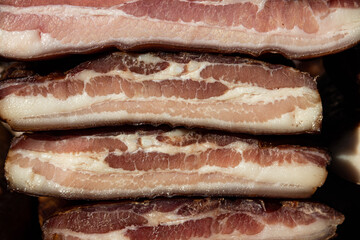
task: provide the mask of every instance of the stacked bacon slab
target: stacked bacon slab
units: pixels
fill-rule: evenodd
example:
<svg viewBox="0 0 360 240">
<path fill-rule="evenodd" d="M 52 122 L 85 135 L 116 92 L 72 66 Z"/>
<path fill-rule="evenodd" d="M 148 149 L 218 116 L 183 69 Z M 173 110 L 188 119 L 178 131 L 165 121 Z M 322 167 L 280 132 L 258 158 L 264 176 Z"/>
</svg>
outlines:
<svg viewBox="0 0 360 240">
<path fill-rule="evenodd" d="M 315 203 L 288 201 L 281 201 L 277 202 L 265 200 L 210 198 L 176 198 L 172 199 L 157 199 L 140 202 L 125 201 L 114 203 L 103 203 L 76 207 L 69 211 L 57 213 L 44 224 L 44 239 L 91 239 L 95 238 L 112 239 L 151 239 L 155 240 L 180 239 L 270 239 L 325 239 L 331 237 L 336 230 L 336 226 L 343 221 L 343 216 L 334 210 L 321 204 Z M 64 204 L 52 199 L 40 199 L 41 217 L 45 217 L 53 210 L 54 206 Z M 104 224 L 105 220 L 110 224 Z"/>
<path fill-rule="evenodd" d="M 345 220 L 342 214 L 322 204 L 296 200 L 280 201 L 275 198 L 308 198 L 325 182 L 330 157 L 325 151 L 317 148 L 265 141 L 258 135 L 319 133 L 322 120 L 322 105 L 315 78 L 294 68 L 261 62 L 233 55 L 241 53 L 257 56 L 265 52 L 278 52 L 289 58 L 308 58 L 340 51 L 360 41 L 360 2 L 356 0 L 291 1 L 279 0 L 198 0 L 118 0 L 90 1 L 82 0 L 20 1 L 0 0 L 0 55 L 8 59 L 35 60 L 68 54 L 87 53 L 115 47 L 125 52 L 115 52 L 94 56 L 72 68 L 43 75 L 33 72 L 25 75 L 5 74 L 0 84 L 0 118 L 14 130 L 27 132 L 13 139 L 7 158 L 5 170 L 10 189 L 33 195 L 42 195 L 68 199 L 106 200 L 132 198 L 110 203 L 99 202 L 61 210 L 59 201 L 55 202 L 56 213 L 43 216 L 43 239 L 305 239 L 329 239 L 335 235 L 337 226 Z M 271 197 L 272 199 L 246 199 L 242 197 Z M 149 200 L 133 200 L 146 197 L 163 197 Z M 177 52 L 173 50 L 188 50 L 194 53 Z M 217 53 L 235 53 L 228 56 Z M 169 50 L 174 52 L 155 52 Z"/>
<path fill-rule="evenodd" d="M 220 52 L 243 52 L 257 55 L 269 51 L 281 52 L 290 58 L 304 58 L 339 51 L 356 43 L 360 33 L 359 0 L 304 0 L 298 1 L 276 0 L 258 0 L 254 1 L 238 0 L 201 0 L 197 1 L 183 0 L 106 0 L 99 2 L 80 0 L 67 1 L 63 0 L 41 0 L 37 1 L 23 0 L 2 0 L 0 16 L 0 51 L 3 56 L 14 58 L 30 59 L 75 52 L 87 52 L 110 46 L 114 46 L 124 50 L 137 48 L 146 49 L 150 47 L 178 49 L 205 50 Z"/>
<path fill-rule="evenodd" d="M 0 106 L 3 110 L 0 115 L 12 128 L 21 131 L 29 131 L 80 128 L 128 123 L 170 124 L 191 127 L 200 127 L 256 134 L 319 132 L 322 116 L 321 100 L 316 88 L 316 82 L 310 75 L 288 67 L 267 64 L 247 59 L 204 54 L 156 54 L 152 53 L 142 54 L 117 53 L 86 62 L 63 74 L 42 76 L 37 75 L 3 81 L 0 90 Z"/>
<path fill-rule="evenodd" d="M 329 160 L 328 154 L 318 149 L 287 145 L 267 146 L 262 142 L 251 138 L 244 138 L 220 134 L 199 132 L 180 129 L 166 131 L 162 130 L 106 131 L 87 133 L 83 132 L 79 135 L 50 136 L 46 134 L 26 134 L 14 140 L 8 156 L 6 168 L 8 179 L 12 188 L 28 193 L 50 195 L 68 198 L 107 199 L 130 197 L 147 197 L 185 194 L 198 195 L 240 195 L 302 198 L 310 196 L 325 180 L 327 174 L 325 168 Z"/>
</svg>

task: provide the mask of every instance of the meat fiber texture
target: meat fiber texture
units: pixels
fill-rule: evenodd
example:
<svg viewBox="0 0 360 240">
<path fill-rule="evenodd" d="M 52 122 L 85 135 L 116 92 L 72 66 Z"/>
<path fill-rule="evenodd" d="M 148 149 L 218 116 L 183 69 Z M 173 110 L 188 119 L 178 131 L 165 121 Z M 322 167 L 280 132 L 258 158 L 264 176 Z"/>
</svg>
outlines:
<svg viewBox="0 0 360 240">
<path fill-rule="evenodd" d="M 20 0 L 22 1 L 2 0 L 0 16 L 0 55 L 10 58 L 27 59 L 48 57 L 61 54 L 87 52 L 114 46 L 122 50 L 158 48 L 163 49 L 185 49 L 222 52 L 241 52 L 258 55 L 264 52 L 279 52 L 290 58 L 299 58 L 312 57 L 342 50 L 357 43 L 360 39 L 360 5 L 358 0 L 304 0 L 298 1 L 276 0 L 259 0 L 255 1 L 235 0 L 214 1 L 210 0 L 191 1 L 187 0 L 145 0 L 67 1 L 63 0 L 41 1 Z"/>
<path fill-rule="evenodd" d="M 132 123 L 169 124 L 173 126 L 201 127 L 256 134 L 290 134 L 319 132 L 322 117 L 321 101 L 313 78 L 294 69 L 252 61 L 208 55 L 127 54 L 117 53 L 85 64 L 62 74 L 36 75 L 4 81 L 0 85 L 0 117 L 8 122 L 13 129 L 25 131 L 57 130 Z M 8 180 L 12 189 L 36 195 L 49 195 L 68 198 L 111 199 L 115 198 L 166 195 L 235 195 L 301 198 L 310 196 L 325 180 L 329 156 L 321 150 L 294 146 L 264 146 L 261 141 L 224 135 L 198 133 L 187 130 L 175 130 L 167 132 L 124 132 L 69 136 L 64 134 L 28 134 L 15 139 L 9 153 L 6 168 Z M 266 52 L 278 52 L 289 58 L 307 58 L 339 51 L 357 43 L 360 38 L 360 10 L 358 1 L 276 1 L 185 1 L 136 1 L 117 0 L 97 2 L 87 1 L 0 1 L 0 55 L 7 58 L 34 60 L 72 53 L 86 53 L 114 46 L 122 50 L 155 49 L 186 49 L 216 52 L 240 52 L 256 55 Z M 260 200 L 210 200 L 149 200 L 150 209 L 133 210 L 132 205 L 143 206 L 141 202 L 122 205 L 103 205 L 85 206 L 61 213 L 48 220 L 43 227 L 44 238 L 87 239 L 167 239 L 182 236 L 186 239 L 221 239 L 231 237 L 239 239 L 327 239 L 335 234 L 337 224 L 341 224 L 344 216 L 320 204 L 286 201 L 270 205 Z M 163 209 L 170 205 L 176 205 L 176 213 Z M 180 212 L 178 204 L 188 203 Z"/>
<path fill-rule="evenodd" d="M 310 197 L 317 188 L 323 184 L 327 175 L 326 167 L 329 162 L 329 157 L 323 150 L 287 145 L 274 145 L 252 138 L 225 134 L 190 131 L 183 129 L 165 130 L 136 128 L 132 130 L 87 130 L 71 133 L 46 133 L 28 134 L 15 138 L 7 157 L 5 169 L 10 188 L 33 195 L 44 195 L 75 199 L 107 199 L 183 195 L 200 195 L 255 196 L 299 198 Z"/>
<path fill-rule="evenodd" d="M 52 73 L 46 76 L 35 75 L 26 77 L 5 80 L 0 82 L 0 117 L 14 129 L 20 131 L 31 131 L 82 128 L 129 123 L 169 124 L 173 126 L 200 127 L 255 134 L 291 134 L 319 132 L 322 119 L 322 106 L 315 79 L 308 74 L 286 66 L 266 64 L 258 61 L 229 56 L 182 53 L 157 53 L 135 54 L 117 52 L 83 63 L 64 73 Z"/>
<path fill-rule="evenodd" d="M 188 240 L 195 239 L 239 239 L 243 240 L 260 239 L 268 240 L 273 239 L 307 239 L 311 240 L 318 239 L 328 239 L 335 235 L 337 225 L 342 223 L 344 219 L 343 215 L 324 205 L 310 202 L 254 200 L 243 199 L 205 198 L 192 199 L 188 198 L 176 198 L 174 199 L 157 199 L 148 201 L 104 203 L 69 208 L 65 211 L 60 210 L 52 216 L 46 219 L 42 227 L 43 233 L 43 239 L 112 239 L 125 239 L 129 240 L 142 239 L 153 240 L 184 239 Z M 40 210 L 49 200 L 40 202 Z"/>
</svg>

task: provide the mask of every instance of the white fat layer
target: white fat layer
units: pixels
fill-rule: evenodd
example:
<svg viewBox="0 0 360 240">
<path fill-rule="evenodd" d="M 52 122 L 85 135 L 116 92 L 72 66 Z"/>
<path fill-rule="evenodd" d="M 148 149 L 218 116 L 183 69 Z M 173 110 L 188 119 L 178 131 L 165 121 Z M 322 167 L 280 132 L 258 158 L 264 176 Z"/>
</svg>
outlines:
<svg viewBox="0 0 360 240">
<path fill-rule="evenodd" d="M 240 178 L 238 182 L 212 183 L 208 183 L 202 182 L 190 185 L 184 184 L 180 188 L 178 184 L 170 185 L 158 185 L 155 187 L 144 187 L 136 189 L 127 189 L 120 181 L 116 188 L 98 190 L 89 190 L 82 188 L 67 187 L 47 179 L 43 176 L 37 174 L 26 168 L 22 168 L 9 162 L 6 167 L 7 177 L 11 188 L 31 194 L 61 197 L 72 199 L 107 199 L 143 197 L 166 196 L 178 195 L 215 196 L 256 196 L 267 197 L 290 198 L 305 198 L 311 196 L 318 186 L 307 187 L 302 185 L 290 185 L 278 183 L 250 182 Z M 73 179 L 74 183 L 79 180 Z"/>
<path fill-rule="evenodd" d="M 4 56 L 14 57 L 25 58 L 32 56 L 41 55 L 46 52 L 51 51 L 51 52 L 63 49 L 65 46 L 59 41 L 53 38 L 48 34 L 40 32 L 36 30 L 12 31 L 11 32 L 0 29 L 0 54 Z M 76 47 L 75 46 L 70 47 Z"/>
<path fill-rule="evenodd" d="M 267 133 L 297 133 L 307 131 L 316 131 L 318 127 L 318 122 L 322 117 L 322 108 L 321 104 L 303 109 L 295 107 L 294 111 L 284 114 L 280 117 L 261 122 L 248 122 L 239 120 L 230 122 L 209 117 L 207 118 L 191 118 L 179 116 L 171 116 L 169 113 L 155 114 L 148 113 L 144 114 L 134 114 L 124 111 L 81 114 L 73 114 L 66 116 L 59 115 L 54 117 L 43 115 L 34 115 L 35 110 L 47 108 L 48 113 L 56 109 L 59 111 L 70 112 L 63 109 L 69 108 L 69 104 L 50 105 L 51 100 L 45 105 L 43 101 L 32 99 L 34 101 L 26 102 L 30 99 L 21 98 L 8 98 L 0 102 L 0 109 L 2 109 L 3 116 L 14 129 L 57 129 L 66 123 L 70 126 L 76 127 L 93 126 L 94 122 L 104 125 L 111 125 L 131 122 L 136 123 L 170 123 L 173 125 L 199 126 L 211 128 L 218 128 L 226 130 L 256 134 Z M 23 111 L 27 111 L 30 115 L 24 116 Z M 28 111 L 33 108 L 34 112 Z M 23 108 L 26 104 L 27 108 Z M 74 105 L 77 105 L 75 100 Z M 42 108 L 37 107 L 42 105 Z"/>
<path fill-rule="evenodd" d="M 109 36 L 109 32 L 107 28 L 97 34 L 83 34 L 84 38 L 73 37 L 57 40 L 49 34 L 42 34 L 40 39 L 38 29 L 12 33 L 0 29 L 0 51 L 2 55 L 10 57 L 27 58 L 34 56 L 45 56 L 59 50 L 77 49 L 81 48 L 86 49 L 103 44 L 111 44 L 118 42 L 131 45 L 140 41 L 151 42 L 167 42 L 172 44 L 215 47 L 220 46 L 227 48 L 236 48 L 241 47 L 255 54 L 259 54 L 259 48 L 281 50 L 290 53 L 295 53 L 296 58 L 309 54 L 320 54 L 341 46 L 345 47 L 358 41 L 360 34 L 360 8 L 351 9 L 347 8 L 340 8 L 332 12 L 326 17 L 322 19 L 317 19 L 320 27 L 319 32 L 312 34 L 308 34 L 296 27 L 289 30 L 280 28 L 263 33 L 241 26 L 221 28 L 206 26 L 200 23 L 167 22 L 154 19 L 142 18 L 127 15 L 120 10 L 114 8 L 110 9 L 90 8 L 60 5 L 59 6 L 16 8 L 2 5 L 3 11 L 15 12 L 19 14 L 28 13 L 37 13 L 41 12 L 46 15 L 58 13 L 62 16 L 66 15 L 73 16 L 91 16 L 95 18 L 102 18 L 98 21 L 104 22 L 115 21 L 123 22 L 122 29 L 118 29 L 105 40 L 104 36 Z M 127 29 L 146 29 L 146 32 L 136 31 L 130 31 Z M 25 38 L 27 44 L 22 44 Z M 81 29 L 79 29 L 79 37 L 81 34 Z"/>
</svg>

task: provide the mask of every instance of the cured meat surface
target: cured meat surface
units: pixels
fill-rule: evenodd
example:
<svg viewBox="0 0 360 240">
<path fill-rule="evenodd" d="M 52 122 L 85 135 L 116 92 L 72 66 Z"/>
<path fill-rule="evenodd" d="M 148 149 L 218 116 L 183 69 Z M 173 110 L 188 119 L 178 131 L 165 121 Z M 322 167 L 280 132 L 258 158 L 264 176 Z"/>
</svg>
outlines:
<svg viewBox="0 0 360 240">
<path fill-rule="evenodd" d="M 37 75 L 0 82 L 0 118 L 5 119 L 14 130 L 27 131 L 80 128 L 128 123 L 142 123 L 179 125 L 191 127 L 196 126 L 256 134 L 271 134 L 319 132 L 322 116 L 321 100 L 316 88 L 316 82 L 310 75 L 285 66 L 267 64 L 256 61 L 234 57 L 228 57 L 216 55 L 179 53 L 175 54 L 166 53 L 130 54 L 117 52 L 82 64 L 63 74 L 59 73 L 42 76 Z"/>
<path fill-rule="evenodd" d="M 258 0 L 254 1 L 238 0 L 224 0 L 220 1 L 204 0 L 197 1 L 187 0 L 137 0 L 97 1 L 67 1 L 63 0 L 49 1 L 34 1 L 26 0 L 20 1 L 2 0 L 0 16 L 0 55 L 7 57 L 29 59 L 67 53 L 87 52 L 113 46 L 123 50 L 134 49 L 167 48 L 250 53 L 256 55 L 269 51 L 280 52 L 290 58 L 301 58 L 322 55 L 330 52 L 339 51 L 354 44 L 360 40 L 360 0 L 302 0 L 298 1 L 276 0 Z"/>
<path fill-rule="evenodd" d="M 324 205 L 310 202 L 282 201 L 271 201 L 240 199 L 206 198 L 204 199 L 177 198 L 173 199 L 159 199 L 141 202 L 127 202 L 95 204 L 87 206 L 75 207 L 67 211 L 58 213 L 48 219 L 42 227 L 44 239 L 98 239 L 101 235 L 101 239 L 145 239 L 149 240 L 196 239 L 308 239 L 328 239 L 335 235 L 337 225 L 341 224 L 344 219 L 343 215 Z"/>
<path fill-rule="evenodd" d="M 116 198 L 165 196 L 172 195 L 237 195 L 299 198 L 308 197 L 325 181 L 327 175 L 326 168 L 330 157 L 319 149 L 285 145 L 273 146 L 255 139 L 223 134 L 199 132 L 181 129 L 165 130 L 137 129 L 139 130 L 96 130 L 92 132 L 82 131 L 69 135 L 62 133 L 51 135 L 46 133 L 27 134 L 15 139 L 8 154 L 5 169 L 9 185 L 13 189 L 31 194 L 56 196 L 71 199 L 112 199 Z"/>
</svg>

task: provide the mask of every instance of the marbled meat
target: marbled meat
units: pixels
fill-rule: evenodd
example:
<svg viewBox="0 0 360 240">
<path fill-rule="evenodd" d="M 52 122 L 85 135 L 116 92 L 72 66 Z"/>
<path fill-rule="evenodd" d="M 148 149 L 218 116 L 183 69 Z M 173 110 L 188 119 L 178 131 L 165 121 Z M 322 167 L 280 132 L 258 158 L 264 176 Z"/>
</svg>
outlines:
<svg viewBox="0 0 360 240">
<path fill-rule="evenodd" d="M 326 167 L 330 161 L 327 153 L 319 149 L 288 145 L 275 145 L 252 138 L 213 132 L 193 131 L 182 129 L 147 129 L 135 128 L 126 130 L 116 129 L 83 130 L 76 132 L 45 133 L 25 134 L 14 139 L 7 157 L 5 169 L 10 188 L 27 194 L 53 196 L 71 199 L 110 199 L 147 197 L 177 195 L 195 195 L 208 196 L 217 195 L 303 198 L 311 196 L 317 188 L 323 184 L 327 175 Z"/>
<path fill-rule="evenodd" d="M 61 211 L 46 220 L 42 227 L 44 240 L 57 239 L 69 240 L 74 239 L 119 239 L 133 240 L 137 239 L 156 240 L 170 240 L 181 239 L 185 240 L 198 239 L 235 239 L 248 240 L 261 239 L 266 240 L 275 239 L 282 240 L 294 239 L 320 240 L 328 239 L 334 236 L 338 225 L 344 221 L 344 216 L 340 213 L 329 207 L 318 203 L 290 201 L 277 201 L 240 199 L 206 198 L 195 199 L 187 198 L 176 198 L 174 199 L 160 199 L 138 202 L 123 202 L 94 204 L 86 206 L 74 207 L 62 212 Z"/>
<path fill-rule="evenodd" d="M 81 64 L 66 73 L 55 73 L 44 76 L 37 75 L 0 81 L 0 117 L 14 129 L 20 131 L 29 131 L 82 128 L 129 123 L 169 124 L 173 126 L 200 127 L 256 134 L 289 134 L 319 131 L 322 119 L 322 106 L 315 79 L 308 74 L 286 66 L 266 64 L 258 61 L 229 56 L 181 53 L 158 53 L 132 54 L 117 52 Z"/>
<path fill-rule="evenodd" d="M 93 51 L 113 46 L 123 50 L 156 48 L 163 49 L 185 49 L 224 52 L 242 52 L 258 55 L 264 52 L 279 52 L 290 58 L 300 58 L 317 56 L 342 50 L 360 41 L 360 0 L 300 0 L 296 1 L 280 0 L 198 0 L 111 0 L 97 1 L 79 0 L 74 1 L 62 0 L 41 0 L 37 1 L 25 0 L 0 0 L 0 55 L 7 57 L 27 59 L 45 57 L 61 54 Z"/>
</svg>

